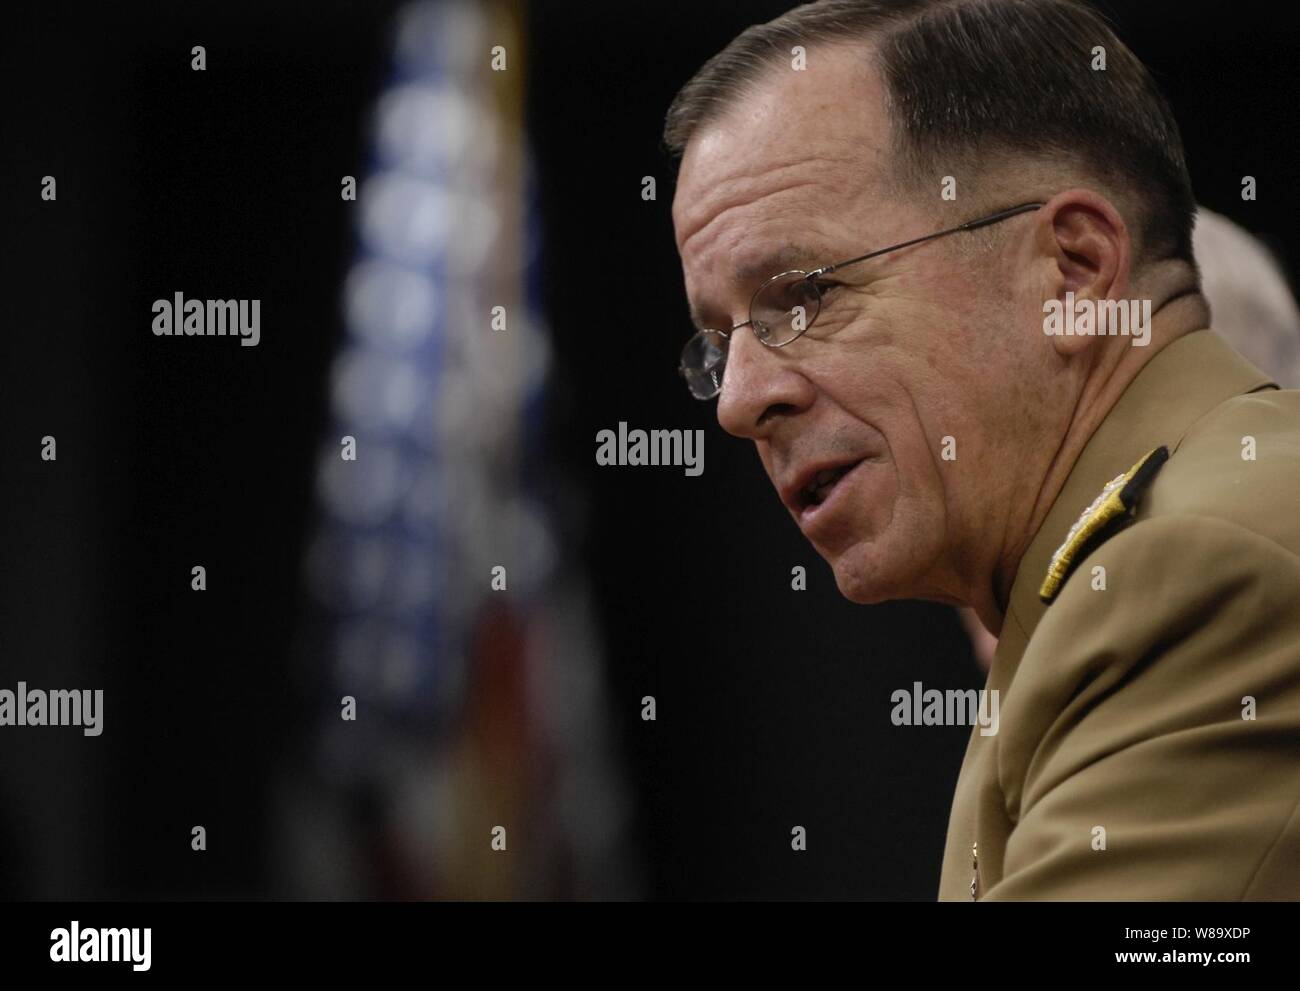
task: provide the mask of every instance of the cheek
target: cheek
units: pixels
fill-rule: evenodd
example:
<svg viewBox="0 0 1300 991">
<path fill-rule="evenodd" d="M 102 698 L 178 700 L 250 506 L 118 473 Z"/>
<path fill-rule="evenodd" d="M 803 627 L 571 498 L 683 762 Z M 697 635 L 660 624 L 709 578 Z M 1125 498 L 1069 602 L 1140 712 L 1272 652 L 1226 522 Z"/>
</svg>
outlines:
<svg viewBox="0 0 1300 991">
<path fill-rule="evenodd" d="M 894 496 L 918 504 L 943 502 L 943 470 L 957 467 L 964 442 L 972 446 L 976 440 L 969 410 L 960 400 L 987 385 L 980 380 L 980 362 L 971 350 L 974 315 L 967 310 L 953 317 L 955 304 L 900 296 L 875 300 L 876 314 L 846 325 L 806 355 L 805 371 L 821 391 L 852 417 L 882 435 L 893 470 Z"/>
<path fill-rule="evenodd" d="M 818 388 L 854 419 L 872 430 L 887 448 L 887 458 L 910 473 L 916 464 L 931 461 L 931 452 L 937 452 L 941 435 L 952 432 L 944 427 L 952 421 L 952 387 L 934 355 L 901 345 L 886 334 L 881 336 L 882 346 L 868 349 L 846 348 L 825 356 L 825 364 L 815 372 Z"/>
<path fill-rule="evenodd" d="M 923 355 L 910 354 L 879 362 L 873 388 L 862 401 L 849 407 L 850 414 L 873 429 L 883 441 L 886 450 L 881 469 L 872 479 L 872 496 L 865 509 L 871 530 L 877 534 L 892 526 L 912 530 L 932 525 L 936 514 L 942 514 L 950 475 L 955 473 L 963 452 L 963 439 L 972 436 L 960 417 L 960 409 L 954 405 L 951 386 Z"/>
<path fill-rule="evenodd" d="M 756 440 L 755 445 L 760 461 L 765 472 L 774 485 L 777 483 L 773 474 L 772 463 L 769 444 L 765 441 L 761 440 Z"/>
</svg>

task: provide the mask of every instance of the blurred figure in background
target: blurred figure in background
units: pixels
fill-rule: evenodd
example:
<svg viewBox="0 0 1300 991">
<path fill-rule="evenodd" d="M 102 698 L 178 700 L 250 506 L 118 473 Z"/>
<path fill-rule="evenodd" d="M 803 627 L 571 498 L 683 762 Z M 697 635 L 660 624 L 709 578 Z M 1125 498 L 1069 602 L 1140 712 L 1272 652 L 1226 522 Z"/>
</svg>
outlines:
<svg viewBox="0 0 1300 991">
<path fill-rule="evenodd" d="M 1201 269 L 1203 290 L 1211 307 L 1211 327 L 1225 337 L 1234 348 L 1274 378 L 1283 389 L 1300 387 L 1300 311 L 1281 266 L 1265 244 L 1239 225 L 1221 215 L 1200 206 L 1194 231 L 1194 250 Z"/>
</svg>

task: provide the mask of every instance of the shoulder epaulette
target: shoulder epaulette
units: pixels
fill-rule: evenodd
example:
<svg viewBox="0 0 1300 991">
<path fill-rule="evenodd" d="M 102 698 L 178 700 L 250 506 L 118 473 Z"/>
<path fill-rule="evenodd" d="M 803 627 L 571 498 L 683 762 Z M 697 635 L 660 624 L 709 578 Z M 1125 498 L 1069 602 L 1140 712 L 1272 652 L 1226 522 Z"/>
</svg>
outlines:
<svg viewBox="0 0 1300 991">
<path fill-rule="evenodd" d="M 1085 547 L 1116 520 L 1131 513 L 1143 491 L 1169 456 L 1168 448 L 1162 446 L 1148 453 L 1129 470 L 1110 481 L 1069 530 L 1063 543 L 1053 555 L 1048 571 L 1040 588 L 1039 595 L 1044 602 L 1051 602 L 1059 592 L 1072 567 Z"/>
</svg>

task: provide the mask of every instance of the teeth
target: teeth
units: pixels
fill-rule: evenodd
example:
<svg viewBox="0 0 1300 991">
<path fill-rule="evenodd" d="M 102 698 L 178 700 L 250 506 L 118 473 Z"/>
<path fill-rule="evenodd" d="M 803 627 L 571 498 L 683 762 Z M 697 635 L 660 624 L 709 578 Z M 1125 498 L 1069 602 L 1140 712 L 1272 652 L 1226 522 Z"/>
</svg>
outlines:
<svg viewBox="0 0 1300 991">
<path fill-rule="evenodd" d="M 808 499 L 816 504 L 820 504 L 826 497 L 833 486 L 846 472 L 848 465 L 837 468 L 822 470 L 804 490 Z"/>
</svg>

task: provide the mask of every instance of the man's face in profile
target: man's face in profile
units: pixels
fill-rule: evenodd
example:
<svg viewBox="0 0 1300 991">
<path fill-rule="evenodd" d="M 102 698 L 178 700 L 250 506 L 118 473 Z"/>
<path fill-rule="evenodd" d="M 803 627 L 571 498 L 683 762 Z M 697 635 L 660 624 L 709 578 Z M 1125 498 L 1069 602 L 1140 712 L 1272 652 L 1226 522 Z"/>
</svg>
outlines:
<svg viewBox="0 0 1300 991">
<path fill-rule="evenodd" d="M 747 328 L 732 335 L 717 418 L 727 432 L 754 440 L 766 472 L 801 530 L 833 567 L 841 593 L 860 603 L 900 597 L 957 599 L 956 565 L 979 544 L 980 531 L 1001 527 L 998 462 L 1018 455 L 1005 444 L 1016 435 L 1015 420 L 1033 413 L 1034 400 L 1019 386 L 1011 321 L 1032 327 L 1035 309 L 1025 300 L 1014 310 L 1003 278 L 989 275 L 1009 268 L 1015 240 L 978 250 L 950 243 L 963 234 L 885 255 L 830 275 L 820 313 L 807 333 L 784 348 L 765 348 Z M 825 47 L 810 51 L 806 72 L 776 64 L 718 120 L 701 126 L 684 152 L 672 215 L 689 299 L 700 326 L 724 330 L 748 319 L 750 294 L 767 277 L 789 269 L 810 270 L 974 218 L 960 201 L 942 204 L 937 178 L 932 209 L 889 192 L 890 130 L 881 87 L 860 49 Z"/>
</svg>

